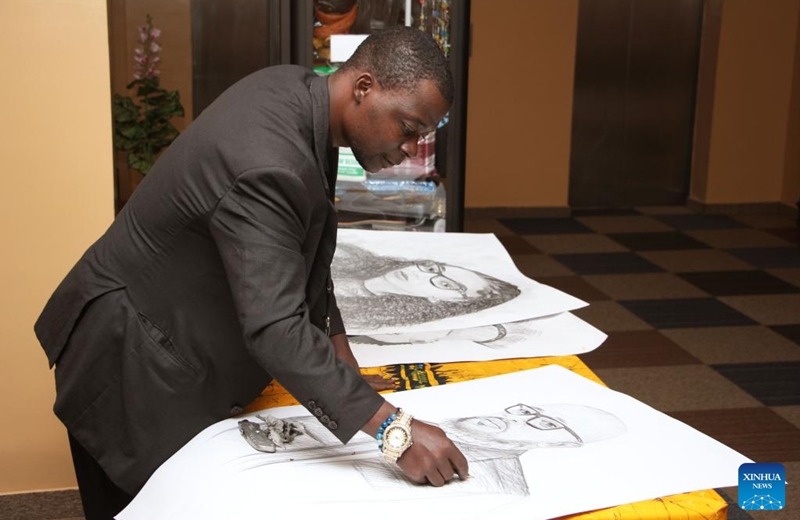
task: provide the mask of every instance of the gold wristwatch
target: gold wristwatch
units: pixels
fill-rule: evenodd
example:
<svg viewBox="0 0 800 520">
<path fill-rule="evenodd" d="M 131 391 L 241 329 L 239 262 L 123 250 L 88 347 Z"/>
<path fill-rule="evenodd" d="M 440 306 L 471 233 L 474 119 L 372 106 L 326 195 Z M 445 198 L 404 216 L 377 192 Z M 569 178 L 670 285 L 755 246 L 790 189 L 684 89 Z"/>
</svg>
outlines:
<svg viewBox="0 0 800 520">
<path fill-rule="evenodd" d="M 401 456 L 412 444 L 411 427 L 412 415 L 402 410 L 399 410 L 396 418 L 387 426 L 383 432 L 382 445 L 382 452 L 387 462 L 392 463 L 396 463 Z"/>
</svg>

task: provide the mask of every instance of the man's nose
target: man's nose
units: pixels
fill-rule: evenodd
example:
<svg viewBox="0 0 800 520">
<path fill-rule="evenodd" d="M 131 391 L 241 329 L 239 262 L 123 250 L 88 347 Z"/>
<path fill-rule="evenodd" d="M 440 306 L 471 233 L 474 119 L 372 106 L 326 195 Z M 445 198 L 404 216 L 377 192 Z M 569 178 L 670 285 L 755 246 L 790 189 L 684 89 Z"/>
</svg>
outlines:
<svg viewBox="0 0 800 520">
<path fill-rule="evenodd" d="M 416 136 L 412 136 L 403 142 L 400 147 L 401 151 L 409 158 L 416 157 L 418 150 L 418 142 L 419 138 Z"/>
</svg>

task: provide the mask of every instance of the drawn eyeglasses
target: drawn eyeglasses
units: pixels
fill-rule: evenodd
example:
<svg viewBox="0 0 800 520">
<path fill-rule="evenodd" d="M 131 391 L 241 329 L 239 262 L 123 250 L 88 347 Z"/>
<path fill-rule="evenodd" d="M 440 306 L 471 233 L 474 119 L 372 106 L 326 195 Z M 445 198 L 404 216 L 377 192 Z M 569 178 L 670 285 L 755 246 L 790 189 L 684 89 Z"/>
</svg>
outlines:
<svg viewBox="0 0 800 520">
<path fill-rule="evenodd" d="M 583 441 L 577 433 L 562 422 L 552 417 L 543 414 L 537 409 L 521 403 L 506 408 L 505 412 L 510 415 L 521 416 L 531 416 L 525 423 L 529 426 L 539 430 L 555 430 L 559 429 L 564 430 L 569 433 L 582 445 Z"/>
<path fill-rule="evenodd" d="M 438 289 L 456 291 L 462 293 L 465 297 L 468 290 L 466 286 L 444 275 L 442 267 L 439 263 L 431 261 L 421 261 L 419 262 L 415 262 L 416 268 L 423 272 L 434 275 L 429 280 L 432 285 Z"/>
</svg>

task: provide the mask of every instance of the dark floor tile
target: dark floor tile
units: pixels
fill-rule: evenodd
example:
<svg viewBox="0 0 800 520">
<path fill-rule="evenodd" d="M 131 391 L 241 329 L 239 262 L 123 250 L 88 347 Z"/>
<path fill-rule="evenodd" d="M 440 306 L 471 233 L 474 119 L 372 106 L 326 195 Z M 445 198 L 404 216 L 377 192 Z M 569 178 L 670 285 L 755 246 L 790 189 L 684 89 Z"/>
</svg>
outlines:
<svg viewBox="0 0 800 520">
<path fill-rule="evenodd" d="M 631 250 L 638 251 L 675 250 L 710 249 L 708 245 L 679 232 L 663 232 L 659 233 L 620 233 L 608 234 L 607 236 Z"/>
<path fill-rule="evenodd" d="M 621 301 L 620 304 L 635 315 L 657 329 L 730 326 L 756 324 L 753 320 L 721 302 L 713 298 L 697 298 L 689 299 Z"/>
<path fill-rule="evenodd" d="M 742 364 L 710 365 L 717 371 L 767 406 L 779 406 L 800 405 L 800 362 L 785 362 L 775 363 L 750 363 Z"/>
<path fill-rule="evenodd" d="M 514 255 L 512 258 L 517 268 L 527 277 L 537 280 L 542 277 L 553 276 L 567 276 L 575 274 L 550 256 L 543 254 L 529 254 L 527 255 Z"/>
<path fill-rule="evenodd" d="M 663 269 L 633 253 L 595 253 L 591 254 L 573 254 L 551 255 L 558 261 L 579 275 L 597 274 L 621 274 L 655 272 L 663 272 Z"/>
<path fill-rule="evenodd" d="M 728 505 L 727 520 L 755 520 L 745 511 L 740 508 L 737 501 L 738 495 L 738 490 L 735 488 L 718 488 L 714 490 L 725 500 Z"/>
<path fill-rule="evenodd" d="M 566 218 L 505 218 L 497 220 L 503 225 L 515 232 L 522 235 L 533 234 L 554 234 L 577 233 L 591 233 L 592 230 L 580 223 L 572 219 Z"/>
<path fill-rule="evenodd" d="M 580 277 L 576 276 L 561 276 L 557 277 L 542 277 L 537 280 L 541 283 L 555 288 L 560 290 L 575 297 L 588 302 L 608 300 L 611 299 L 607 295 L 588 283 Z"/>
<path fill-rule="evenodd" d="M 800 460 L 800 430 L 773 411 L 765 407 L 757 408 L 735 408 L 716 410 L 703 410 L 671 412 L 668 415 L 695 428 L 757 462 L 774 461 L 793 461 Z"/>
<path fill-rule="evenodd" d="M 793 243 L 800 245 L 800 228 L 796 227 L 792 228 L 780 228 L 765 229 L 763 230 L 773 235 Z"/>
<path fill-rule="evenodd" d="M 40 492 L 6 495 L 0 495 L 0 517 L 4 520 L 48 520 L 66 518 L 83 518 L 83 512 L 81 500 L 77 490 L 65 490 L 61 491 Z"/>
<path fill-rule="evenodd" d="M 727 252 L 747 262 L 756 267 L 764 269 L 769 268 L 793 268 L 800 267 L 800 248 L 796 247 L 770 247 L 766 248 L 750 248 L 728 249 Z"/>
<path fill-rule="evenodd" d="M 699 360 L 654 329 L 641 331 L 627 331 L 611 332 L 601 347 L 591 352 L 578 356 L 593 370 L 603 368 L 615 368 L 699 364 Z"/>
<path fill-rule="evenodd" d="M 789 339 L 799 345 L 800 345 L 800 325 L 795 324 L 791 325 L 778 325 L 770 327 L 771 329 Z"/>
<path fill-rule="evenodd" d="M 535 254 L 540 252 L 537 248 L 530 243 L 526 241 L 521 237 L 517 235 L 511 236 L 498 236 L 499 240 L 508 252 L 510 255 L 523 254 Z"/>
<path fill-rule="evenodd" d="M 586 216 L 621 216 L 640 215 L 641 213 L 636 210 L 631 208 L 625 209 L 577 209 L 572 211 L 572 215 L 575 217 Z"/>
<path fill-rule="evenodd" d="M 751 271 L 728 271 L 683 273 L 677 275 L 680 277 L 710 294 L 716 296 L 767 294 L 784 294 L 800 292 L 799 288 L 763 271 L 755 270 Z"/>
<path fill-rule="evenodd" d="M 681 230 L 689 230 L 728 229 L 745 227 L 743 224 L 726 216 L 721 215 L 690 214 L 692 215 L 659 215 L 654 217 L 662 222 L 674 228 Z"/>
</svg>

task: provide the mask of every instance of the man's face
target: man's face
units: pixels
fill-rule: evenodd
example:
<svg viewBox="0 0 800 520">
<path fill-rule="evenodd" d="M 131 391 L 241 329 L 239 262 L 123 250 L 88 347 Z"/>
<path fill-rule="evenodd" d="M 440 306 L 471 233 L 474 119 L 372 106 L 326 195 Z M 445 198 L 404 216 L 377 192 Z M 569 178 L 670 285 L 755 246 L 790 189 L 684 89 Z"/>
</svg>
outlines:
<svg viewBox="0 0 800 520">
<path fill-rule="evenodd" d="M 444 118 L 449 107 L 434 83 L 429 80 L 420 80 L 413 92 L 404 91 L 399 89 L 391 90 L 384 89 L 370 77 L 366 81 L 362 75 L 356 89 L 356 101 L 345 114 L 343 128 L 344 137 L 357 160 L 366 171 L 373 172 L 398 164 L 408 157 L 414 157 L 417 153 L 417 143 L 421 137 L 435 130 L 439 121 Z"/>
</svg>

